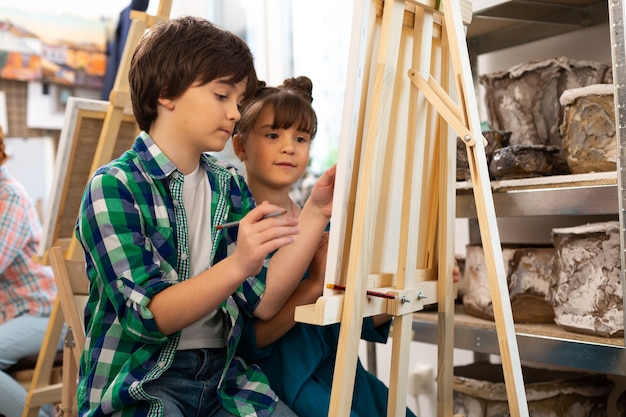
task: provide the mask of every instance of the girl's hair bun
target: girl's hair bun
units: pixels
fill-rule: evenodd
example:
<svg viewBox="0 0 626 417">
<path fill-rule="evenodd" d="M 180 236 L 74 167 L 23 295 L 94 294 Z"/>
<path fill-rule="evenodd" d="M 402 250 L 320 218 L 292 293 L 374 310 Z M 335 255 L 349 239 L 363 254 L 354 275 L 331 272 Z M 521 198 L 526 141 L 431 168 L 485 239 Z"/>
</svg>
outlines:
<svg viewBox="0 0 626 417">
<path fill-rule="evenodd" d="M 308 77 L 304 76 L 300 76 L 295 78 L 289 78 L 285 80 L 280 88 L 287 89 L 291 90 L 299 94 L 309 101 L 309 102 L 313 102 L 312 91 L 313 86 L 311 81 Z"/>
</svg>

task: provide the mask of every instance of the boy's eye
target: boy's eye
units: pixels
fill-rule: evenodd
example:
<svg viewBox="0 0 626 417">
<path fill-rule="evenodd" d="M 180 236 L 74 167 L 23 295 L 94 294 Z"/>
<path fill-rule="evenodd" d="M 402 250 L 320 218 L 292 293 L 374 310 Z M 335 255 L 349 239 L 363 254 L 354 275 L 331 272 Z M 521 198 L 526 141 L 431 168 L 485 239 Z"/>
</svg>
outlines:
<svg viewBox="0 0 626 417">
<path fill-rule="evenodd" d="M 271 139 L 275 139 L 279 137 L 278 134 L 271 132 L 266 135 L 266 137 L 267 137 Z"/>
<path fill-rule="evenodd" d="M 308 143 L 308 138 L 300 136 L 296 138 L 296 141 L 299 143 Z"/>
<path fill-rule="evenodd" d="M 222 101 L 227 99 L 228 97 L 228 96 L 220 94 L 216 94 L 216 98 L 217 96 L 218 100 L 221 100 Z"/>
</svg>

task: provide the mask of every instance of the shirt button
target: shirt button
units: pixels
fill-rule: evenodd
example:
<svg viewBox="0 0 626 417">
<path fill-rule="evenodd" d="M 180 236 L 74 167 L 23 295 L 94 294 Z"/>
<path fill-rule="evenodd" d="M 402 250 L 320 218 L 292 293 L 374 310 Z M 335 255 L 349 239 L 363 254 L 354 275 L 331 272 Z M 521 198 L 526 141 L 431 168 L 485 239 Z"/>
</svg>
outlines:
<svg viewBox="0 0 626 417">
<path fill-rule="evenodd" d="M 131 387 L 135 388 L 139 385 L 139 381 L 134 381 L 131 383 Z"/>
<path fill-rule="evenodd" d="M 165 361 L 159 361 L 157 364 L 158 367 L 163 368 L 167 365 L 166 364 Z"/>
<path fill-rule="evenodd" d="M 176 207 L 177 208 L 178 207 L 180 203 L 179 204 L 178 200 L 173 200 L 173 204 L 175 208 Z"/>
<path fill-rule="evenodd" d="M 178 179 L 179 177 L 179 173 L 176 171 L 175 170 L 172 174 L 172 176 L 174 179 Z"/>
<path fill-rule="evenodd" d="M 182 261 L 183 260 L 187 260 L 188 259 L 188 255 L 185 253 L 184 252 L 181 256 Z"/>
<path fill-rule="evenodd" d="M 120 289 L 124 287 L 124 284 L 122 280 L 121 279 L 117 279 L 119 280 L 116 280 L 116 284 L 119 290 Z"/>
</svg>

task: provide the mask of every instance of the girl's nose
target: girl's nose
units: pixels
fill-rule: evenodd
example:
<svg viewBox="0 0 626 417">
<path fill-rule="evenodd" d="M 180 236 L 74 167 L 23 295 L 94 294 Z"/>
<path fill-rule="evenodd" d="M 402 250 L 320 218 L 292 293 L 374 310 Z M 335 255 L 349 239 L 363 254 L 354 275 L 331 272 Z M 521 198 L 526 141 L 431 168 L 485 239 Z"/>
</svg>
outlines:
<svg viewBox="0 0 626 417">
<path fill-rule="evenodd" d="M 290 140 L 284 142 L 282 148 L 281 147 L 281 152 L 287 154 L 291 154 L 294 152 L 294 148 L 293 145 Z"/>
</svg>

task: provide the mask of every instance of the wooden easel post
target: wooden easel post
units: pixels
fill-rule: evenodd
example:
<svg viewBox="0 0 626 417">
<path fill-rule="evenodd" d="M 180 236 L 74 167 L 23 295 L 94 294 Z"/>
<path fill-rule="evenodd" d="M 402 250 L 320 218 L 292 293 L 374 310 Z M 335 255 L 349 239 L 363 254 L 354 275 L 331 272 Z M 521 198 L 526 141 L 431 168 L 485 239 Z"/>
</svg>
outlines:
<svg viewBox="0 0 626 417">
<path fill-rule="evenodd" d="M 460 20 L 460 7 L 458 2 L 443 0 L 444 18 L 443 25 L 445 29 L 453 72 L 459 94 L 459 106 L 453 105 L 445 91 L 439 91 L 433 79 L 426 80 L 415 73 L 411 73 L 411 79 L 424 94 L 431 97 L 432 103 L 446 121 L 464 141 L 466 145 L 472 180 L 491 293 L 506 388 L 511 416 L 528 416 L 528 410 L 507 284 L 496 217 L 484 148 L 486 141 L 482 135 L 476 102 L 468 53 L 466 44 L 459 41 L 465 37 Z"/>
<path fill-rule="evenodd" d="M 160 21 L 168 19 L 171 11 L 172 0 L 160 0 L 156 17 L 149 15 L 144 12 L 131 11 L 131 23 L 115 80 L 109 98 L 109 106 L 91 168 L 91 172 L 95 172 L 99 167 L 111 161 L 115 144 L 119 135 L 119 131 L 124 115 L 124 110 L 131 107 L 128 76 L 132 55 L 136 46 L 148 27 Z M 76 256 L 83 256 L 76 250 L 77 242 L 74 237 L 71 242 L 68 251 L 69 258 Z"/>
<path fill-rule="evenodd" d="M 443 0 L 443 13 L 435 0 L 363 0 L 356 3 L 349 75 L 345 106 L 352 106 L 351 113 L 344 112 L 341 143 L 340 150 L 326 277 L 326 282 L 342 284 L 345 279 L 345 295 L 326 291 L 315 305 L 297 307 L 296 321 L 317 324 L 341 323 L 329 415 L 342 416 L 350 414 L 362 318 L 383 313 L 394 316 L 394 322 L 388 417 L 405 415 L 412 314 L 427 304 L 439 303 L 438 416 L 452 415 L 454 307 L 455 287 L 452 280 L 454 264 L 454 241 L 456 136 L 464 138 L 469 156 L 481 231 L 485 247 L 490 282 L 511 416 L 524 416 L 528 413 L 487 167 L 466 46 L 464 42 L 463 22 L 471 19 L 471 3 L 466 0 Z M 375 299 L 366 295 L 368 288 L 394 295 L 396 299 Z M 451 96 L 451 86 L 456 86 L 457 105 Z M 389 252 L 395 252 L 396 258 L 389 261 Z M 377 53 L 367 51 L 377 45 Z"/>
</svg>

